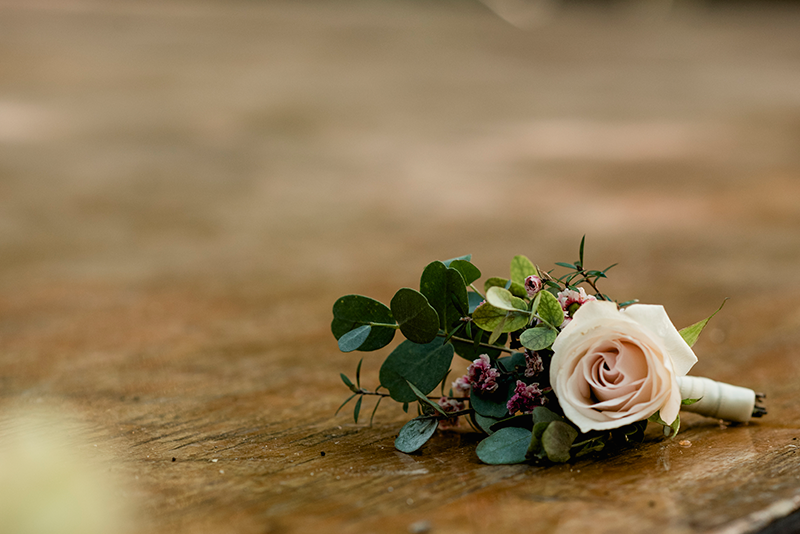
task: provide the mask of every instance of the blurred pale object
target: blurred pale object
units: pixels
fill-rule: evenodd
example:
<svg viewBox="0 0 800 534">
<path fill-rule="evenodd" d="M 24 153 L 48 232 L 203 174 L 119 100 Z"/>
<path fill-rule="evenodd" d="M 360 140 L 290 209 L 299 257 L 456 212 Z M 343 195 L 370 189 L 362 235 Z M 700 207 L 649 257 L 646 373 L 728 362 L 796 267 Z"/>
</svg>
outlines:
<svg viewBox="0 0 800 534">
<path fill-rule="evenodd" d="M 109 467 L 104 460 L 90 459 L 86 452 L 87 444 L 81 442 L 79 431 L 62 423 L 63 419 L 53 414 L 37 414 L 18 414 L 0 421 L 0 527 L 3 534 L 104 534 L 122 532 L 125 525 L 119 493 L 101 472 L 102 466 Z"/>
</svg>

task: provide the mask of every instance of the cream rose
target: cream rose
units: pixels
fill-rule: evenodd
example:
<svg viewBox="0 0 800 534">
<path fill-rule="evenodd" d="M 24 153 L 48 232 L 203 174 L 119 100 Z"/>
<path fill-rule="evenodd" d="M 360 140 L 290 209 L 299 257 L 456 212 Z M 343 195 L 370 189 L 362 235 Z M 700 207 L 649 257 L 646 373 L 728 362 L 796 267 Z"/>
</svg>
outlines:
<svg viewBox="0 0 800 534">
<path fill-rule="evenodd" d="M 659 410 L 662 420 L 672 424 L 680 411 L 681 399 L 677 378 L 685 375 L 698 359 L 674 327 L 662 306 L 654 305 L 632 305 L 620 311 L 614 302 L 590 301 L 583 304 L 575 313 L 572 320 L 558 336 L 552 348 L 554 352 L 550 369 L 551 385 L 567 418 L 579 427 L 582 432 L 611 429 L 646 419 Z"/>
</svg>

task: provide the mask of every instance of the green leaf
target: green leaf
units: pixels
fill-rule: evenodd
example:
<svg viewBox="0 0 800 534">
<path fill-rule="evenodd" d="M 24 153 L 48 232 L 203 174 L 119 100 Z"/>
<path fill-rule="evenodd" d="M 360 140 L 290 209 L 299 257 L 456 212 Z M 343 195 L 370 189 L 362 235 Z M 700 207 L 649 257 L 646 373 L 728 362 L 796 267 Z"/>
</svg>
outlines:
<svg viewBox="0 0 800 534">
<path fill-rule="evenodd" d="M 439 327 L 446 331 L 459 322 L 460 318 L 469 314 L 469 302 L 464 278 L 458 270 L 449 268 L 442 262 L 436 261 L 429 264 L 423 271 L 420 281 L 420 291 L 427 299 L 429 303 L 437 313 L 439 318 Z"/>
<path fill-rule="evenodd" d="M 404 425 L 395 441 L 395 447 L 402 452 L 407 453 L 411 453 L 416 451 L 422 447 L 433 435 L 438 427 L 439 421 L 433 418 L 415 418 Z"/>
<path fill-rule="evenodd" d="M 584 263 L 584 250 L 585 238 L 585 234 L 582 238 L 579 249 L 579 264 L 582 268 L 585 264 Z"/>
<path fill-rule="evenodd" d="M 528 258 L 522 255 L 517 255 L 512 259 L 510 269 L 512 281 L 524 287 L 524 280 L 529 276 L 535 275 L 538 276 L 538 272 L 536 268 Z"/>
<path fill-rule="evenodd" d="M 489 435 L 493 434 L 492 426 L 493 426 L 499 421 L 494 418 L 486 417 L 473 411 L 472 416 L 473 420 L 478 427 Z"/>
<path fill-rule="evenodd" d="M 687 344 L 691 347 L 695 344 L 701 333 L 707 324 L 723 307 L 728 298 L 726 297 L 718 309 L 707 318 L 680 330 L 679 333 Z"/>
<path fill-rule="evenodd" d="M 509 280 L 503 278 L 493 277 L 485 281 L 484 290 L 486 292 L 492 287 L 499 287 L 506 288 L 509 282 Z M 527 292 L 523 285 L 512 281 L 508 289 L 514 296 L 522 298 L 527 297 Z"/>
<path fill-rule="evenodd" d="M 555 262 L 555 265 L 565 267 L 571 269 L 577 269 L 577 267 L 575 264 L 564 262 Z"/>
<path fill-rule="evenodd" d="M 519 340 L 522 345 L 529 350 L 536 351 L 549 348 L 557 338 L 557 332 L 545 325 L 541 325 L 536 327 L 524 330 L 520 336 Z"/>
<path fill-rule="evenodd" d="M 570 457 L 570 449 L 575 439 L 579 433 L 572 425 L 561 421 L 552 421 L 548 425 L 541 437 L 542 446 L 549 460 L 555 463 L 562 463 L 568 461 Z"/>
<path fill-rule="evenodd" d="M 542 296 L 537 309 L 537 314 L 541 319 L 554 327 L 558 327 L 563 323 L 564 317 L 563 311 L 556 297 L 547 291 L 543 291 L 538 294 Z"/>
<path fill-rule="evenodd" d="M 461 357 L 471 362 L 478 358 L 482 354 L 486 354 L 491 358 L 496 358 L 503 352 L 499 349 L 492 349 L 476 344 L 489 338 L 483 329 L 477 328 L 472 328 L 472 336 L 468 337 L 476 342 L 467 342 L 451 339 L 450 343 L 454 346 L 455 352 Z M 504 346 L 507 340 L 507 334 L 503 334 L 497 341 L 499 346 Z"/>
<path fill-rule="evenodd" d="M 473 391 L 469 398 L 470 405 L 477 413 L 486 417 L 490 417 L 498 420 L 504 418 L 508 415 L 507 404 L 508 399 L 503 395 L 497 392 L 490 394 L 477 394 Z"/>
<path fill-rule="evenodd" d="M 447 260 L 442 261 L 442 263 L 449 268 L 452 263 L 453 262 L 459 260 L 467 261 L 471 261 L 471 254 L 461 256 Z"/>
<path fill-rule="evenodd" d="M 482 441 L 478 446 L 476 450 L 479 459 L 485 463 L 494 465 L 503 464 L 513 464 L 525 462 L 528 446 L 531 440 L 531 432 L 523 428 L 513 427 L 508 427 L 499 430 Z"/>
<path fill-rule="evenodd" d="M 532 429 L 531 436 L 526 454 L 529 459 L 535 458 L 542 459 L 546 457 L 546 454 L 543 448 L 542 441 L 542 437 L 545 431 L 551 422 L 552 421 L 543 421 L 537 422 L 535 420 Z"/>
<path fill-rule="evenodd" d="M 408 385 L 414 393 L 420 403 L 429 407 L 434 411 L 446 416 L 446 412 L 438 404 L 427 398 L 425 394 L 420 391 L 412 382 L 406 381 Z"/>
<path fill-rule="evenodd" d="M 351 391 L 355 392 L 358 390 L 357 389 L 352 382 L 344 373 L 340 373 L 340 376 L 342 380 L 345 384 Z"/>
<path fill-rule="evenodd" d="M 532 417 L 534 424 L 541 423 L 541 422 L 564 421 L 564 417 L 560 416 L 551 410 L 542 406 L 540 406 L 533 409 Z"/>
<path fill-rule="evenodd" d="M 686 406 L 694 404 L 702 399 L 702 396 L 701 398 L 697 398 L 693 399 L 689 398 L 690 399 L 682 399 L 681 404 L 681 405 Z"/>
<path fill-rule="evenodd" d="M 373 328 L 369 325 L 363 325 L 345 334 L 339 338 L 338 343 L 340 351 L 345 352 L 350 352 L 358 349 L 367 339 Z"/>
<path fill-rule="evenodd" d="M 488 342 L 490 344 L 494 344 L 499 338 L 503 334 L 503 330 L 508 319 L 508 315 L 505 316 L 501 322 L 497 324 L 497 325 L 491 333 Z"/>
<path fill-rule="evenodd" d="M 339 407 L 336 411 L 334 415 L 337 415 L 345 405 L 357 395 L 359 395 L 357 393 L 353 393 L 353 395 L 352 395 L 345 400 Z"/>
<path fill-rule="evenodd" d="M 495 307 L 509 311 L 521 311 L 529 315 L 528 306 L 525 301 L 515 296 L 509 291 L 500 287 L 495 286 L 488 289 L 486 295 L 486 299 L 488 303 Z"/>
<path fill-rule="evenodd" d="M 528 430 L 532 430 L 533 423 L 530 414 L 523 414 L 519 415 L 515 415 L 499 420 L 493 420 L 494 422 L 491 427 L 491 431 L 497 431 L 502 428 L 511 427 L 515 427 L 524 428 Z"/>
<path fill-rule="evenodd" d="M 680 426 L 680 416 L 678 415 L 673 423 L 670 424 L 662 420 L 660 415 L 660 411 L 657 412 L 646 420 L 652 422 L 659 424 L 663 426 L 664 435 L 669 437 L 671 432 L 673 438 L 678 433 Z"/>
<path fill-rule="evenodd" d="M 471 291 L 467 293 L 468 297 L 468 313 L 472 314 L 479 304 L 480 305 L 485 299 L 481 295 L 475 292 Z"/>
<path fill-rule="evenodd" d="M 363 362 L 363 358 L 361 358 L 357 366 L 356 375 L 356 384 L 359 389 L 361 387 L 360 382 L 360 375 L 361 369 Z"/>
<path fill-rule="evenodd" d="M 391 300 L 391 312 L 398 323 L 403 334 L 410 341 L 421 344 L 428 343 L 437 337 L 439 330 L 439 317 L 436 311 L 429 303 L 423 294 L 409 288 L 401 288 Z"/>
<path fill-rule="evenodd" d="M 392 399 L 404 403 L 417 401 L 417 397 L 408 385 L 406 381 L 413 383 L 423 394 L 428 395 L 442 381 L 449 371 L 454 351 L 452 344 L 444 344 L 440 337 L 427 344 L 419 344 L 408 341 L 404 341 L 386 358 L 379 372 L 380 385 L 388 390 Z"/>
<path fill-rule="evenodd" d="M 337 300 L 333 307 L 333 314 L 334 318 L 331 324 L 332 333 L 337 340 L 349 332 L 363 325 L 370 323 L 376 323 L 394 325 L 395 321 L 389 308 L 380 302 L 371 298 L 359 295 L 347 295 Z M 366 339 L 357 350 L 366 351 L 372 351 L 382 348 L 391 342 L 395 334 L 395 327 L 374 326 Z"/>
<path fill-rule="evenodd" d="M 513 372 L 519 366 L 523 371 L 526 367 L 526 361 L 525 354 L 520 352 L 513 352 L 510 356 L 502 357 L 497 360 L 498 366 L 502 371 L 509 372 Z"/>
<path fill-rule="evenodd" d="M 529 316 L 520 312 L 510 312 L 493 306 L 486 302 L 477 307 L 472 316 L 474 324 L 486 331 L 492 332 L 501 322 L 505 321 L 502 332 L 507 333 L 522 329 L 528 324 Z"/>
<path fill-rule="evenodd" d="M 363 396 L 360 396 L 355 405 L 354 412 L 354 422 L 358 424 L 358 419 L 363 399 Z"/>
<path fill-rule="evenodd" d="M 477 267 L 468 261 L 461 259 L 455 259 L 447 266 L 450 268 L 458 271 L 463 277 L 466 285 L 471 284 L 480 278 L 481 272 Z"/>
</svg>

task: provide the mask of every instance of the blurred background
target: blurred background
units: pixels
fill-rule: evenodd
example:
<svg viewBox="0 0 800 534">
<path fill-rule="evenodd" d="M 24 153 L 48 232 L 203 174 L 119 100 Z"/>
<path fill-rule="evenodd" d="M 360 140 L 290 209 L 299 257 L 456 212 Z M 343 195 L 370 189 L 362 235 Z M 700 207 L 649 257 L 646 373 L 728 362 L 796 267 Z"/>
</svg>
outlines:
<svg viewBox="0 0 800 534">
<path fill-rule="evenodd" d="M 262 417 L 277 424 L 310 407 L 328 416 L 344 397 L 336 373 L 355 368 L 357 357 L 339 354 L 328 328 L 335 297 L 360 292 L 387 302 L 398 286 L 417 287 L 420 271 L 430 261 L 470 253 L 486 276 L 506 276 L 511 256 L 524 253 L 540 266 L 577 259 L 578 243 L 586 233 L 586 262 L 598 270 L 618 262 L 602 288 L 617 299 L 664 303 L 679 328 L 707 316 L 726 297 L 732 298 L 700 345 L 697 372 L 736 382 L 745 372 L 758 388 L 770 383 L 769 361 L 787 382 L 769 384 L 773 392 L 789 391 L 798 375 L 800 220 L 800 7 L 797 3 L 660 0 L 586 2 L 542 0 L 255 1 L 0 0 L 0 397 L 5 404 L 65 403 L 107 431 L 111 443 L 127 421 L 160 436 L 160 410 L 221 416 Z M 365 361 L 365 375 L 374 381 L 380 359 Z"/>
</svg>

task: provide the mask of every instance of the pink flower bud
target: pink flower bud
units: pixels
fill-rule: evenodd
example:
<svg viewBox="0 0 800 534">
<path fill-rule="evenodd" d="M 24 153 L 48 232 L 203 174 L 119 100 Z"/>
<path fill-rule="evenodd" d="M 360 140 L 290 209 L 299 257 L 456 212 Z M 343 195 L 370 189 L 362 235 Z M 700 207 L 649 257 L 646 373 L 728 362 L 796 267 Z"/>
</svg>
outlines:
<svg viewBox="0 0 800 534">
<path fill-rule="evenodd" d="M 525 278 L 524 282 L 524 286 L 526 290 L 529 297 L 532 298 L 541 291 L 543 287 L 543 283 L 541 277 L 534 275 L 532 275 Z"/>
</svg>

